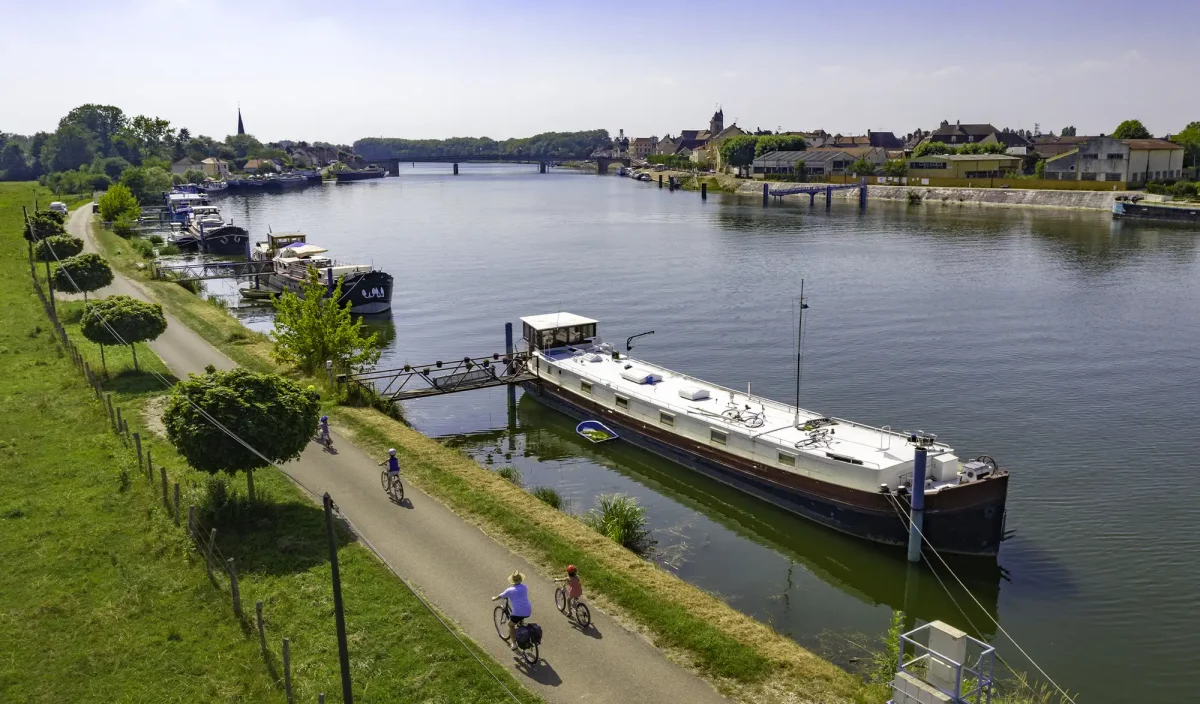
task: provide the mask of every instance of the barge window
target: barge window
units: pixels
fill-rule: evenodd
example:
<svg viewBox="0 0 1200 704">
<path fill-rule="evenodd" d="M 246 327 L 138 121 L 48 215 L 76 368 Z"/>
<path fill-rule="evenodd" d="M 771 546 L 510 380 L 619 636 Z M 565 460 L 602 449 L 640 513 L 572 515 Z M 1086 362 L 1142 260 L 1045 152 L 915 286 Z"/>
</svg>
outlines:
<svg viewBox="0 0 1200 704">
<path fill-rule="evenodd" d="M 843 455 L 827 452 L 826 451 L 826 456 L 831 459 L 838 461 L 856 465 L 863 465 L 863 461 L 858 459 Z"/>
<path fill-rule="evenodd" d="M 629 399 L 621 396 L 615 396 L 615 404 L 617 408 L 621 410 L 628 411 L 629 403 Z"/>
<path fill-rule="evenodd" d="M 727 433 L 713 429 L 710 429 L 710 439 L 712 443 L 720 445 L 727 445 Z"/>
<path fill-rule="evenodd" d="M 669 427 L 674 427 L 675 416 L 671 414 L 664 412 L 660 412 L 660 424 Z"/>
<path fill-rule="evenodd" d="M 790 467 L 796 467 L 796 456 L 782 452 L 778 452 L 778 460 L 779 464 Z"/>
<path fill-rule="evenodd" d="M 580 387 L 583 393 L 592 394 L 592 383 L 585 381 L 581 381 Z"/>
</svg>

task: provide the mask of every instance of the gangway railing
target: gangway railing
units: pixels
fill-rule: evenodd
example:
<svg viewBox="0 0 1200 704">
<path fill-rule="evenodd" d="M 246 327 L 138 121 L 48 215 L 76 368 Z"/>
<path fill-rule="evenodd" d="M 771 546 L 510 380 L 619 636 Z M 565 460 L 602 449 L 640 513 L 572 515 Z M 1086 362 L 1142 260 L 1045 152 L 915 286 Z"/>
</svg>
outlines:
<svg viewBox="0 0 1200 704">
<path fill-rule="evenodd" d="M 183 264 L 171 264 L 167 265 L 155 263 L 153 267 L 153 276 L 157 279 L 171 279 L 177 281 L 194 281 L 231 278 L 241 278 L 268 274 L 274 271 L 274 262 L 269 260 L 263 261 L 252 260 L 235 262 L 198 262 Z"/>
<path fill-rule="evenodd" d="M 517 352 L 505 355 L 497 354 L 481 357 L 466 357 L 456 360 L 419 364 L 407 364 L 402 367 L 351 374 L 340 374 L 337 378 L 339 382 L 354 385 L 393 402 L 470 390 L 494 387 L 518 383 L 536 378 L 528 369 L 529 352 Z"/>
</svg>

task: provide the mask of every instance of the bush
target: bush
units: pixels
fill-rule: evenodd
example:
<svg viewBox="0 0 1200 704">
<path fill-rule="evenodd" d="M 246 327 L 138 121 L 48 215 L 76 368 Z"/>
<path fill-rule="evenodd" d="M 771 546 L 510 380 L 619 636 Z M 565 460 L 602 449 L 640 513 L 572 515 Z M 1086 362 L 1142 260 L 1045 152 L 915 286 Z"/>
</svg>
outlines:
<svg viewBox="0 0 1200 704">
<path fill-rule="evenodd" d="M 104 191 L 111 187 L 113 182 L 109 176 L 103 173 L 90 173 L 86 178 L 87 184 L 92 191 Z"/>
<path fill-rule="evenodd" d="M 656 542 L 652 538 L 650 530 L 646 528 L 645 509 L 639 505 L 635 498 L 621 494 L 601 494 L 598 498 L 598 506 L 590 510 L 583 518 L 583 522 L 594 530 L 626 548 L 640 555 L 647 553 Z"/>
<path fill-rule="evenodd" d="M 205 176 L 203 172 L 195 169 L 189 169 L 183 174 L 183 178 L 186 183 L 193 184 L 200 184 L 204 182 Z"/>
<path fill-rule="evenodd" d="M 65 219 L 62 214 L 52 211 L 37 211 L 29 214 L 29 218 L 24 230 L 25 240 L 34 241 L 48 237 L 66 234 L 63 225 Z"/>
<path fill-rule="evenodd" d="M 79 291 L 94 291 L 110 284 L 113 279 L 113 273 L 107 262 L 99 255 L 95 253 L 84 253 L 69 258 L 61 262 L 54 270 L 53 278 L 55 288 L 59 290 L 73 293 Z"/>
<path fill-rule="evenodd" d="M 149 303 L 123 295 L 114 295 L 88 304 L 81 321 L 81 331 L 90 341 L 104 345 L 119 345 L 154 340 L 165 331 L 167 325 L 161 305 Z"/>
<path fill-rule="evenodd" d="M 98 200 L 98 208 L 102 221 L 113 222 L 123 217 L 136 217 L 141 214 L 137 200 L 128 186 L 121 184 L 110 187 Z"/>
<path fill-rule="evenodd" d="M 1165 189 L 1170 195 L 1180 197 L 1195 197 L 1197 194 L 1197 184 L 1186 181 L 1179 181 Z"/>
<path fill-rule="evenodd" d="M 147 238 L 150 243 L 154 245 L 160 245 L 164 244 L 164 239 L 162 236 L 155 234 L 150 234 Z"/>
<path fill-rule="evenodd" d="M 153 258 L 154 254 L 154 247 L 152 243 L 146 239 L 140 238 L 133 238 L 129 240 L 131 248 L 138 252 L 142 257 L 148 259 Z"/>
<path fill-rule="evenodd" d="M 517 468 L 510 466 L 505 466 L 498 469 L 496 473 L 504 479 L 517 486 L 521 486 L 521 473 Z"/>
<path fill-rule="evenodd" d="M 41 261 L 55 261 L 75 256 L 83 251 L 83 240 L 64 234 L 43 239 L 37 242 L 34 249 L 35 258 Z"/>
<path fill-rule="evenodd" d="M 112 231 L 122 238 L 129 239 L 136 233 L 137 229 L 135 220 L 126 216 L 122 216 L 113 223 Z"/>
<path fill-rule="evenodd" d="M 560 510 L 566 510 L 568 502 L 562 498 L 561 494 L 552 487 L 540 486 L 531 489 L 531 494 L 543 502 L 555 509 Z"/>
<path fill-rule="evenodd" d="M 908 205 L 918 205 L 922 203 L 922 198 L 921 194 L 915 191 L 909 190 L 906 195 Z"/>
</svg>

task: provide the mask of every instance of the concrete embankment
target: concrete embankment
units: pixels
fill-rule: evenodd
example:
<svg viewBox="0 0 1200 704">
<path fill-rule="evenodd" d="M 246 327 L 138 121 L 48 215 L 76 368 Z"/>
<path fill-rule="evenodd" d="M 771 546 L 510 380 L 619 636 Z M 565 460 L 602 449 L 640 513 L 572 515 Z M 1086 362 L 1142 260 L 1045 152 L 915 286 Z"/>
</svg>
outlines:
<svg viewBox="0 0 1200 704">
<path fill-rule="evenodd" d="M 910 193 L 915 193 L 920 197 L 922 205 L 933 206 L 977 205 L 986 206 L 1100 210 L 1109 211 L 1116 196 L 1130 194 L 1124 191 L 1082 191 L 982 188 L 959 188 L 879 185 L 868 185 L 868 200 L 891 201 L 909 203 Z M 736 193 L 743 195 L 761 197 L 763 181 L 742 181 Z M 856 188 L 833 192 L 835 198 L 856 199 L 858 195 Z M 782 197 L 786 202 L 799 202 L 810 198 L 805 194 Z M 778 183 L 771 187 L 783 188 L 792 184 Z M 823 194 L 816 197 L 823 200 Z"/>
</svg>

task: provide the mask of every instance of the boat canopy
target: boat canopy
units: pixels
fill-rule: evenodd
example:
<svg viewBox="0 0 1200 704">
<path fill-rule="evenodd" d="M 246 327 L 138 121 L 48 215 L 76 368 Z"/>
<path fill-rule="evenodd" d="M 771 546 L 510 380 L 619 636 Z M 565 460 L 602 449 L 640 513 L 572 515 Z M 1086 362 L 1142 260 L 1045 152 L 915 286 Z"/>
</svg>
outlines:
<svg viewBox="0 0 1200 704">
<path fill-rule="evenodd" d="M 316 245 L 303 242 L 296 242 L 285 246 L 280 251 L 280 255 L 299 258 L 309 257 L 327 252 L 327 249 Z"/>
<path fill-rule="evenodd" d="M 531 349 L 548 349 L 571 345 L 581 345 L 586 341 L 596 337 L 598 321 L 566 312 L 560 312 L 520 318 L 523 324 L 523 337 Z"/>
</svg>

